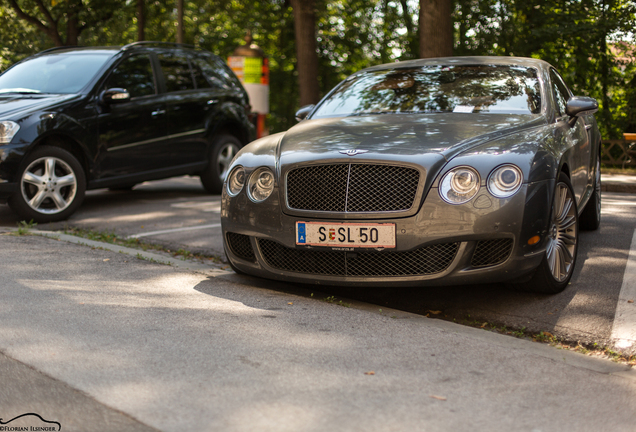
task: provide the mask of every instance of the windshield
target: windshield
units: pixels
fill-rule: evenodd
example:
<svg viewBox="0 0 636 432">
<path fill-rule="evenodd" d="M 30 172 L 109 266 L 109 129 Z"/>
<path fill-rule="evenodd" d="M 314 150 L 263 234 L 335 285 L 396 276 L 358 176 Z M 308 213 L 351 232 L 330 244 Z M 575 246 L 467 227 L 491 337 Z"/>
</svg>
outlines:
<svg viewBox="0 0 636 432">
<path fill-rule="evenodd" d="M 67 53 L 54 53 L 28 60 L 13 67 L 0 76 L 0 94 L 13 92 L 22 93 L 44 93 L 71 94 L 79 92 L 95 75 L 104 64 L 112 57 L 113 53 L 89 53 L 79 52 Z"/>
<path fill-rule="evenodd" d="M 536 69 L 516 66 L 473 65 L 469 66 L 448 66 L 437 65 L 433 66 L 406 68 L 399 68 L 369 72 L 351 77 L 339 85 L 321 104 L 311 118 L 357 115 L 395 113 L 421 113 L 442 112 L 475 113 L 538 114 L 541 108 L 541 99 L 540 88 Z"/>
</svg>

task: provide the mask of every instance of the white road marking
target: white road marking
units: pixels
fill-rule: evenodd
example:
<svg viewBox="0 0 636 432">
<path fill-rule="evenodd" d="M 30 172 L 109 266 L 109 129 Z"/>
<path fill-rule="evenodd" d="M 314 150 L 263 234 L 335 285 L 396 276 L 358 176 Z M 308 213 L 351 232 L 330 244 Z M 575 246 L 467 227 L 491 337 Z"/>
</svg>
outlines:
<svg viewBox="0 0 636 432">
<path fill-rule="evenodd" d="M 196 209 L 205 212 L 211 212 L 220 213 L 221 209 L 221 201 L 208 201 L 202 202 L 190 201 L 188 202 L 183 202 L 171 204 L 171 207 L 178 208 L 185 208 Z"/>
<path fill-rule="evenodd" d="M 176 232 L 197 230 L 204 229 L 216 228 L 221 227 L 220 223 L 216 224 L 213 224 L 196 226 L 176 228 L 172 229 L 155 231 L 148 232 L 131 235 L 126 238 L 137 238 L 156 235 L 172 233 Z"/>
<path fill-rule="evenodd" d="M 623 278 L 622 286 L 619 296 L 611 337 L 617 348 L 628 348 L 636 343 L 636 229 L 634 233 Z"/>
</svg>

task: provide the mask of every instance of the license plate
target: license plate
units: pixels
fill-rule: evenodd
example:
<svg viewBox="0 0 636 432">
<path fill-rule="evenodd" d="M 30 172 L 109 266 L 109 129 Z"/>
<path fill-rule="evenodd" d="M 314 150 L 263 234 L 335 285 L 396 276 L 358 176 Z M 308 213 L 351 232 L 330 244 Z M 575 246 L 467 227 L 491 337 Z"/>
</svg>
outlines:
<svg viewBox="0 0 636 432">
<path fill-rule="evenodd" d="M 395 224 L 391 223 L 339 223 L 305 222 L 298 221 L 296 224 L 296 245 L 321 246 L 351 248 L 396 248 L 396 243 Z"/>
</svg>

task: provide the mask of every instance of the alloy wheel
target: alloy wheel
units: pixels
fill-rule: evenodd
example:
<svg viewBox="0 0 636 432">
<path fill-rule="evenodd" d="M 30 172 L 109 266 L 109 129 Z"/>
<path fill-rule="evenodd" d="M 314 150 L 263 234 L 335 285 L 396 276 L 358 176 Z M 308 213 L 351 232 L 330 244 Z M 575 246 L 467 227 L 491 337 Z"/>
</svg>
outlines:
<svg viewBox="0 0 636 432">
<path fill-rule="evenodd" d="M 227 177 L 229 168 L 232 161 L 239 149 L 234 143 L 228 143 L 223 146 L 219 152 L 217 161 L 219 169 L 218 171 L 221 182 L 225 181 L 226 177 Z"/>
<path fill-rule="evenodd" d="M 555 194 L 551 227 L 548 238 L 547 255 L 547 260 L 549 268 L 555 280 L 559 282 L 565 281 L 569 276 L 574 264 L 577 244 L 577 219 L 576 208 L 571 190 L 563 183 L 558 183 Z"/>
<path fill-rule="evenodd" d="M 36 212 L 44 214 L 54 214 L 62 212 L 72 204 L 77 192 L 77 178 L 71 167 L 64 161 L 55 157 L 42 157 L 32 162 L 23 173 L 20 181 L 21 193 L 27 205 Z"/>
</svg>

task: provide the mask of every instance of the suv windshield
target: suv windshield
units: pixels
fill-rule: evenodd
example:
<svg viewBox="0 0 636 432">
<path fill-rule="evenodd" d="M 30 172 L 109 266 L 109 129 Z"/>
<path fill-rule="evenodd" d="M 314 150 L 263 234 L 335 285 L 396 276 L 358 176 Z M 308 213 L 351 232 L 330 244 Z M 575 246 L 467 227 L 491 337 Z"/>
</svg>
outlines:
<svg viewBox="0 0 636 432">
<path fill-rule="evenodd" d="M 534 114 L 540 113 L 541 105 L 540 87 L 536 69 L 523 67 L 486 65 L 456 66 L 435 65 L 415 68 L 399 68 L 369 72 L 354 76 L 341 83 L 332 94 L 321 103 L 312 118 L 370 114 L 440 112 L 479 113 Z"/>
<path fill-rule="evenodd" d="M 13 67 L 0 76 L 0 94 L 13 92 L 24 93 L 46 93 L 69 94 L 77 93 L 91 80 L 100 69 L 114 54 L 110 52 L 99 53 L 69 52 L 54 53 L 27 60 Z"/>
</svg>

